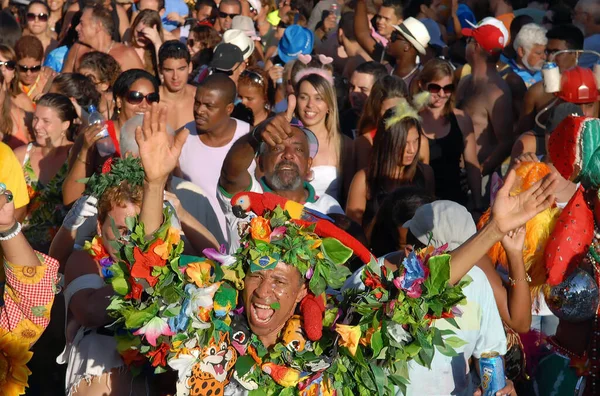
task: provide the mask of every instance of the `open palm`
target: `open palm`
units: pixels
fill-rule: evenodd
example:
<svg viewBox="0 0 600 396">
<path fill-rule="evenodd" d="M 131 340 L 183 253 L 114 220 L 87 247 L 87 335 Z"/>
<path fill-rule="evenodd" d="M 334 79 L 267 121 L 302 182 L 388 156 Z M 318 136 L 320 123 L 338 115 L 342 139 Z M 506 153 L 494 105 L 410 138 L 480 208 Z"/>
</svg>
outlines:
<svg viewBox="0 0 600 396">
<path fill-rule="evenodd" d="M 498 192 L 492 207 L 492 217 L 501 232 L 506 233 L 524 225 L 529 220 L 544 210 L 550 207 L 554 202 L 554 198 L 553 194 L 557 185 L 557 177 L 552 173 L 534 184 L 527 190 L 511 197 L 510 192 L 516 180 L 516 173 L 512 169 L 507 176 L 504 185 Z"/>
<path fill-rule="evenodd" d="M 173 141 L 167 132 L 167 106 L 160 106 L 154 102 L 150 111 L 145 113 L 142 126 L 136 128 L 135 135 L 136 141 L 139 146 L 139 153 L 145 173 L 146 182 L 165 182 L 169 175 L 176 167 L 184 144 L 189 134 L 189 130 L 185 129 L 176 135 Z"/>
</svg>

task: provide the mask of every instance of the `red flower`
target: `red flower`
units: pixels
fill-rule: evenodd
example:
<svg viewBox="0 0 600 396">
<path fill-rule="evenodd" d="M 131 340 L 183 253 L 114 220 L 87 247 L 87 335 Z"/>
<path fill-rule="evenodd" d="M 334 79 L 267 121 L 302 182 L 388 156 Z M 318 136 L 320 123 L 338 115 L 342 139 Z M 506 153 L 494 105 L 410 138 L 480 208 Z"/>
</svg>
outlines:
<svg viewBox="0 0 600 396">
<path fill-rule="evenodd" d="M 152 270 L 154 266 L 162 267 L 166 265 L 166 260 L 163 259 L 154 252 L 154 248 L 164 243 L 160 238 L 151 245 L 146 253 L 144 253 L 137 247 L 134 248 L 134 263 L 131 270 L 131 275 L 136 278 L 142 278 L 148 281 L 149 285 L 153 287 L 158 282 L 158 277 L 152 276 Z"/>
<path fill-rule="evenodd" d="M 112 168 L 113 158 L 114 157 L 109 157 L 104 163 L 102 167 L 102 174 L 105 174 L 110 172 Z"/>
<path fill-rule="evenodd" d="M 367 269 L 365 272 L 366 278 L 363 283 L 368 287 L 375 291 L 375 290 L 379 289 L 383 289 L 383 285 L 382 285 L 380 277 L 371 271 Z M 378 299 L 382 297 L 383 293 L 380 291 L 375 293 L 375 297 Z"/>
<path fill-rule="evenodd" d="M 146 360 L 145 358 L 138 350 L 134 349 L 128 349 L 128 350 L 121 352 L 121 356 L 123 359 L 124 363 L 128 366 L 140 366 L 144 364 Z"/>
<path fill-rule="evenodd" d="M 163 366 L 167 366 L 166 359 L 170 349 L 167 343 L 163 342 L 156 350 L 148 352 L 148 355 L 152 363 L 152 367 Z"/>
<path fill-rule="evenodd" d="M 426 314 L 424 318 L 425 319 L 433 320 L 438 319 L 454 318 L 455 316 L 455 314 L 451 311 L 447 312 L 443 312 L 441 316 L 437 316 L 429 314 Z"/>
<path fill-rule="evenodd" d="M 133 277 L 130 277 L 129 282 L 130 287 L 130 291 L 125 297 L 126 300 L 132 299 L 139 300 L 143 291 L 143 287 L 138 283 L 135 281 Z"/>
</svg>

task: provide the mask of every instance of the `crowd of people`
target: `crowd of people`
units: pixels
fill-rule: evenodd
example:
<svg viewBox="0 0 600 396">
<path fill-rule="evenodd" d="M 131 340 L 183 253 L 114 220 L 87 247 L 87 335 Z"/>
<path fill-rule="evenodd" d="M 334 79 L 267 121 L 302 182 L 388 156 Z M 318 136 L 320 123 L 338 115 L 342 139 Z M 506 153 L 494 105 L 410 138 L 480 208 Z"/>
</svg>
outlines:
<svg viewBox="0 0 600 396">
<path fill-rule="evenodd" d="M 334 394 L 481 395 L 479 359 L 491 351 L 503 356 L 506 384 L 497 395 L 600 395 L 600 193 L 600 1 L 586 0 L 2 0 L 0 15 L 0 275 L 0 395 L 44 396 L 277 394 L 326 395 Z M 461 290 L 462 302 L 417 330 L 415 319 L 400 323 L 419 348 L 393 359 L 388 354 L 401 343 L 388 325 L 365 323 L 343 307 L 350 290 L 383 290 L 387 273 L 408 273 L 411 256 L 430 247 L 449 256 L 447 290 Z M 191 289 L 207 287 L 217 276 L 218 296 L 229 281 L 237 291 L 226 313 L 193 300 Z M 184 378 L 184 355 L 203 363 L 204 352 L 189 355 L 219 334 L 228 336 L 213 369 L 201 364 Z M 358 341 L 373 354 L 351 380 L 339 365 L 354 361 Z M 440 338 L 426 339 L 430 326 L 461 341 L 446 345 Z M 350 342 L 344 327 L 360 323 L 362 338 Z M 192 258 L 203 256 L 217 263 L 206 274 Z M 313 336 L 311 303 L 318 307 L 319 337 Z M 275 368 L 297 371 L 299 380 L 280 379 Z M 249 346 L 239 347 L 239 325 Z M 194 329 L 196 345 L 183 338 Z M 335 341 L 319 334 L 337 330 Z M 329 357 L 315 366 L 309 357 Z M 298 330 L 289 330 L 295 318 L 300 318 Z M 184 312 L 192 322 L 177 322 Z M 209 327 L 214 337 L 198 335 Z"/>
</svg>

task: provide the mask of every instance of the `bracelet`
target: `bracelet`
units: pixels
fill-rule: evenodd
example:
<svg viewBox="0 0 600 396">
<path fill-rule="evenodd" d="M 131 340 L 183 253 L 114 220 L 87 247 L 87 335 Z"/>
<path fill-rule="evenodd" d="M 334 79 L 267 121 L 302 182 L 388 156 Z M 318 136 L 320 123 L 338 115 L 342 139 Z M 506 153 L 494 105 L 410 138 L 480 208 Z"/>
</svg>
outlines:
<svg viewBox="0 0 600 396">
<path fill-rule="evenodd" d="M 89 162 L 86 161 L 80 158 L 80 157 L 79 153 L 76 158 L 79 161 L 87 165 L 89 165 Z"/>
<path fill-rule="evenodd" d="M 511 285 L 513 287 L 515 286 L 516 282 L 521 281 L 526 281 L 527 283 L 531 283 L 531 281 L 532 281 L 530 276 L 527 272 L 525 278 L 520 278 L 514 279 L 509 276 L 508 278 Z"/>
<path fill-rule="evenodd" d="M 22 228 L 21 223 L 17 222 L 16 222 L 10 229 L 5 232 L 0 232 L 0 241 L 7 241 L 14 238 L 15 237 L 21 232 Z"/>
</svg>

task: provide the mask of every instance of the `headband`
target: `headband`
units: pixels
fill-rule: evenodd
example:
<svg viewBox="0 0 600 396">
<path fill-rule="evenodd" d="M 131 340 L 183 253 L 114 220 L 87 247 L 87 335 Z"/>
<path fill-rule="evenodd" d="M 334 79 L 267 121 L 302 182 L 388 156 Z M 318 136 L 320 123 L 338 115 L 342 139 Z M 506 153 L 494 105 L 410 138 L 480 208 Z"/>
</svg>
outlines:
<svg viewBox="0 0 600 396">
<path fill-rule="evenodd" d="M 386 129 L 392 128 L 392 126 L 406 118 L 411 118 L 420 121 L 419 111 L 429 102 L 430 96 L 429 92 L 421 92 L 413 97 L 413 106 L 404 98 L 401 98 L 398 104 L 393 108 L 393 115 L 385 120 L 385 125 Z"/>
<path fill-rule="evenodd" d="M 313 57 L 309 54 L 302 54 L 298 55 L 298 60 L 304 64 L 307 65 L 311 62 L 312 58 Z M 326 55 L 320 54 L 318 56 L 318 60 L 320 61 L 322 65 L 326 65 L 331 63 L 333 62 L 333 58 L 325 56 Z"/>
<path fill-rule="evenodd" d="M 297 73 L 295 78 L 297 82 L 301 80 L 303 78 L 309 75 L 315 74 L 320 76 L 326 80 L 332 85 L 330 86 L 334 86 L 334 81 L 332 75 L 327 71 L 323 69 L 319 68 L 307 68 Z"/>
</svg>

